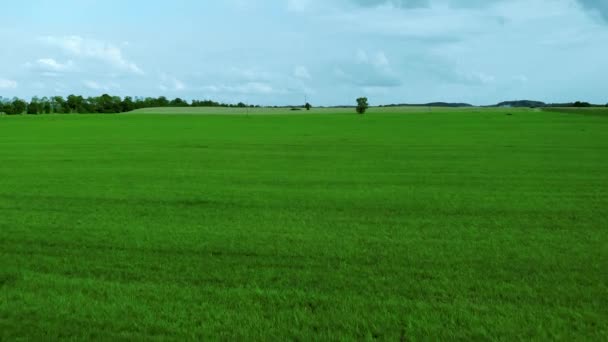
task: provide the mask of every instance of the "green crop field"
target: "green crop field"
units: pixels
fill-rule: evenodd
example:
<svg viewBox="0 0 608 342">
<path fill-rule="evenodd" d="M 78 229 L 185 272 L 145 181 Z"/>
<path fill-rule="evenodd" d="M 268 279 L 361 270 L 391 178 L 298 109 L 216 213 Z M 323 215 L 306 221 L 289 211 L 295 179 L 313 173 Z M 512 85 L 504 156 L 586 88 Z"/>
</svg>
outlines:
<svg viewBox="0 0 608 342">
<path fill-rule="evenodd" d="M 268 110 L 232 115 L 165 115 L 161 114 L 0 116 L 0 340 L 99 339 L 348 340 L 530 339 L 535 340 L 608 340 L 608 116 L 520 109 L 372 109 L 363 117 L 351 110 L 315 110 L 287 116 Z"/>
</svg>

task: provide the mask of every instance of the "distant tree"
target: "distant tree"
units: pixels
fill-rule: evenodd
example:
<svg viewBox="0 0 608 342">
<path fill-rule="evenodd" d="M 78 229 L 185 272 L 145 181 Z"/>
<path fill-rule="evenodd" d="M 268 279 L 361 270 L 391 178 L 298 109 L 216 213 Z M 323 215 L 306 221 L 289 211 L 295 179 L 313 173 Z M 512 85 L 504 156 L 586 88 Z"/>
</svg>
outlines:
<svg viewBox="0 0 608 342">
<path fill-rule="evenodd" d="M 62 96 L 55 96 L 51 98 L 51 103 L 53 110 L 54 113 L 69 113 L 69 109 L 66 104 L 66 102 Z"/>
<path fill-rule="evenodd" d="M 68 109 L 69 107 L 69 112 L 74 113 L 82 113 L 86 112 L 85 100 L 82 96 L 70 95 L 67 98 L 66 105 Z"/>
<path fill-rule="evenodd" d="M 368 103 L 368 99 L 365 97 L 361 97 L 356 100 L 357 102 L 356 112 L 360 114 L 364 114 L 368 108 L 369 107 Z"/>
<path fill-rule="evenodd" d="M 108 94 L 104 94 L 98 97 L 91 97 L 85 98 L 78 95 L 70 95 L 66 98 L 59 96 L 38 98 L 34 97 L 29 103 L 16 99 L 10 100 L 0 97 L 0 112 L 11 114 L 20 114 L 26 111 L 28 114 L 71 113 L 112 113 L 127 112 L 133 110 L 142 108 L 174 106 L 175 107 L 215 107 L 238 108 L 257 108 L 261 106 L 251 105 L 240 102 L 236 104 L 232 104 L 217 102 L 210 100 L 193 100 L 191 104 L 187 101 L 180 98 L 170 100 L 163 96 L 156 98 L 126 97 L 123 99 L 118 96 L 112 96 Z M 307 102 L 304 107 L 309 110 L 313 107 Z"/>
<path fill-rule="evenodd" d="M 312 107 L 312 105 L 310 103 L 306 102 L 305 106 L 304 106 L 307 111 L 310 111 Z"/>
<path fill-rule="evenodd" d="M 6 102 L 1 105 L 0 112 L 2 112 L 8 115 L 12 115 L 13 114 L 13 110 L 12 103 L 10 102 Z"/>
<path fill-rule="evenodd" d="M 167 107 L 169 104 L 169 102 L 166 97 L 162 96 L 157 99 L 157 106 L 160 107 Z"/>
<path fill-rule="evenodd" d="M 38 104 L 30 102 L 27 106 L 27 108 L 26 113 L 29 115 L 34 115 L 38 114 L 38 110 L 37 105 Z"/>
<path fill-rule="evenodd" d="M 27 114 L 31 114 L 33 115 L 38 114 L 42 112 L 40 104 L 40 100 L 36 97 L 33 97 L 30 102 L 27 106 Z"/>
<path fill-rule="evenodd" d="M 144 98 L 140 101 L 141 103 L 141 107 L 144 108 L 155 107 L 159 107 L 155 98 L 147 97 L 145 98 Z"/>
<path fill-rule="evenodd" d="M 119 96 L 113 96 L 111 97 L 112 101 L 112 112 L 110 113 L 120 113 L 122 110 L 122 98 Z"/>
<path fill-rule="evenodd" d="M 135 109 L 135 104 L 132 98 L 133 97 L 128 96 L 124 98 L 121 104 L 121 108 L 122 112 L 127 112 L 131 111 Z"/>
<path fill-rule="evenodd" d="M 47 97 L 42 97 L 44 98 L 40 99 L 40 112 L 46 114 L 50 114 L 52 111 L 51 103 L 49 98 Z"/>
<path fill-rule="evenodd" d="M 107 94 L 104 94 L 97 98 L 94 99 L 95 105 L 94 112 L 99 113 L 118 113 L 121 111 L 122 103 L 122 99 L 117 96 L 111 96 Z"/>
<path fill-rule="evenodd" d="M 136 97 L 134 103 L 135 101 L 135 109 L 139 109 L 147 107 L 146 106 L 146 99 L 141 97 Z"/>
<path fill-rule="evenodd" d="M 6 114 L 16 115 L 21 114 L 26 111 L 28 103 L 18 98 L 14 98 L 10 105 L 9 109 L 10 110 L 6 111 Z"/>
<path fill-rule="evenodd" d="M 99 104 L 99 97 L 89 97 L 84 100 L 84 104 L 83 105 L 87 113 L 97 113 L 100 111 L 98 110 Z"/>
<path fill-rule="evenodd" d="M 573 107 L 577 107 L 581 108 L 586 107 L 591 107 L 591 104 L 587 102 L 576 101 L 573 105 Z"/>
<path fill-rule="evenodd" d="M 195 107 L 223 107 L 228 106 L 211 100 L 201 100 L 203 101 L 197 100 L 193 100 L 192 102 L 192 106 Z"/>
<path fill-rule="evenodd" d="M 181 99 L 181 98 L 177 98 L 175 99 L 170 101 L 169 104 L 170 106 L 175 107 L 187 107 L 189 106 L 188 102 Z"/>
</svg>

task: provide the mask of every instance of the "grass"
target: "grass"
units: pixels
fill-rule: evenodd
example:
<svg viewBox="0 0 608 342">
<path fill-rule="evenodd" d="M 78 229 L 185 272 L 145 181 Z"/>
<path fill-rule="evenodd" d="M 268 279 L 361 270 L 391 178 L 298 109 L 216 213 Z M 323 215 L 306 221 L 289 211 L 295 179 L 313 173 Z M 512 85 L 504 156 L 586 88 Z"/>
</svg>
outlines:
<svg viewBox="0 0 608 342">
<path fill-rule="evenodd" d="M 560 113 L 564 113 L 584 115 L 608 116 L 608 107 L 601 107 L 579 108 L 575 108 L 569 107 L 571 108 L 543 108 L 543 111 L 549 112 Z"/>
<path fill-rule="evenodd" d="M 521 339 L 608 340 L 608 122 L 606 117 L 504 109 L 494 110 L 411 112 L 406 115 L 379 113 L 359 117 L 354 114 L 235 116 L 149 115 L 65 115 L 0 117 L 0 339 L 118 339 L 353 340 Z"/>
</svg>

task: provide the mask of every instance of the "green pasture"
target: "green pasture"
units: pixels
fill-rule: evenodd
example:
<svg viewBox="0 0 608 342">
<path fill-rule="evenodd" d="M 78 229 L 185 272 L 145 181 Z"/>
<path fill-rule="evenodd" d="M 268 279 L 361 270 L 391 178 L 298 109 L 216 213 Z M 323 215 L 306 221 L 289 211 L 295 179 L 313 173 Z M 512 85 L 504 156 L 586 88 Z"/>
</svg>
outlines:
<svg viewBox="0 0 608 342">
<path fill-rule="evenodd" d="M 365 116 L 357 116 L 352 109 L 316 109 L 295 113 L 288 110 L 255 109 L 249 112 L 207 110 L 201 114 L 234 113 L 230 115 L 184 115 L 192 109 L 147 110 L 150 114 L 0 116 L 0 340 L 114 339 L 303 340 L 578 340 L 599 341 L 608 340 L 608 116 L 520 109 L 371 108 Z"/>
</svg>

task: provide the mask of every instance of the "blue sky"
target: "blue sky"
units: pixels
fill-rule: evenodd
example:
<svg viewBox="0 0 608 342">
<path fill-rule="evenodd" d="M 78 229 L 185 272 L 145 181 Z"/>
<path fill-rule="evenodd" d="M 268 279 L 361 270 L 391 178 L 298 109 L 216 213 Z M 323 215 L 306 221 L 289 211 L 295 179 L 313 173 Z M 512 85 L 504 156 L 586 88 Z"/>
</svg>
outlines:
<svg viewBox="0 0 608 342">
<path fill-rule="evenodd" d="M 95 95 L 106 93 L 120 95 L 181 97 L 269 105 L 302 103 L 306 95 L 313 105 L 353 104 L 355 97 L 366 95 L 373 104 L 451 101 L 487 104 L 516 99 L 534 99 L 550 102 L 582 100 L 605 104 L 608 99 L 608 0 L 226 0 L 222 1 L 188 0 L 159 1 L 77 0 L 29 0 L 1 5 L 0 38 L 4 43 L 0 53 L 0 97 L 22 97 L 76 94 Z"/>
</svg>

